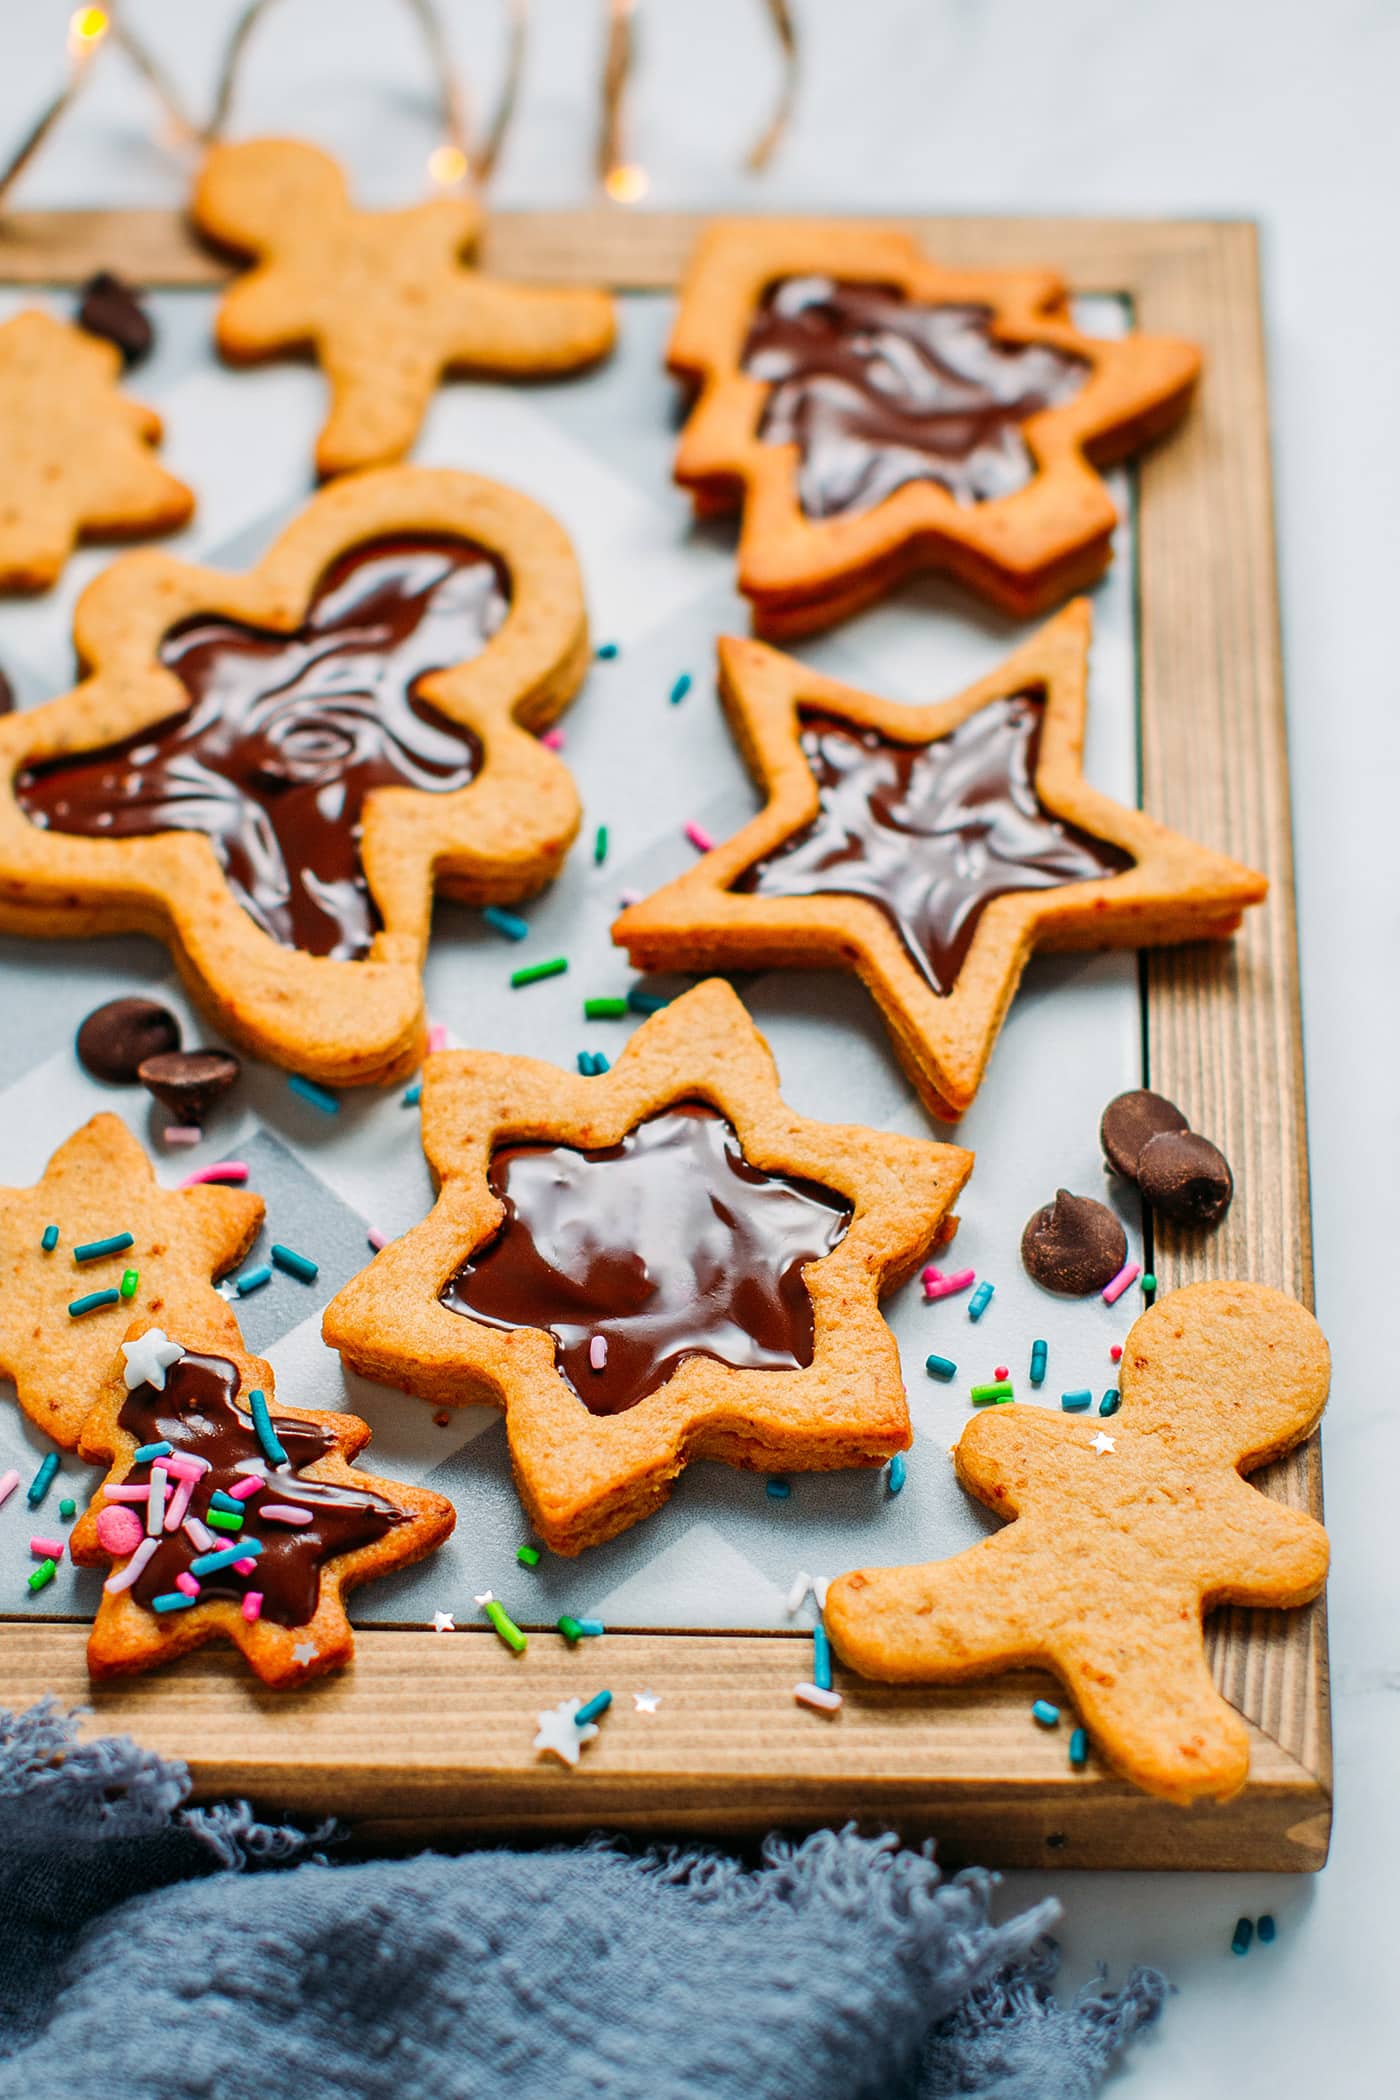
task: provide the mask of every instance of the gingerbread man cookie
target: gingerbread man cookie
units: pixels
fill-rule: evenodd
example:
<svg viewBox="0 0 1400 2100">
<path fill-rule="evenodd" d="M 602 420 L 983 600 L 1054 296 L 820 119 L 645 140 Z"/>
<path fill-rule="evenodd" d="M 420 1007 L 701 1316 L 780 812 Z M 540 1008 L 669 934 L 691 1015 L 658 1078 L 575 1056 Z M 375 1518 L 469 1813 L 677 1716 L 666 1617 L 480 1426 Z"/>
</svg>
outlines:
<svg viewBox="0 0 1400 2100">
<path fill-rule="evenodd" d="M 38 591 L 53 585 L 80 538 L 131 538 L 175 530 L 190 518 L 195 504 L 193 492 L 161 466 L 153 454 L 163 430 L 158 414 L 119 391 L 122 358 L 118 349 L 35 308 L 0 323 L 0 459 L 4 465 L 0 496 L 0 591 Z"/>
<path fill-rule="evenodd" d="M 168 1325 L 205 1322 L 227 1309 L 212 1282 L 238 1265 L 255 1238 L 264 1216 L 263 1198 L 243 1189 L 206 1185 L 170 1190 L 159 1185 L 147 1154 L 118 1117 L 103 1112 L 68 1138 L 53 1155 L 40 1182 L 30 1189 L 0 1189 L 0 1370 L 15 1380 L 19 1403 L 36 1425 L 61 1446 L 73 1450 L 121 1331 L 136 1313 Z"/>
<path fill-rule="evenodd" d="M 1327 1345 L 1308 1311 L 1276 1291 L 1247 1283 L 1206 1282 L 1175 1291 L 1140 1318 L 1127 1337 L 1121 1367 L 1122 1408 L 1108 1423 L 1012 1403 L 972 1418 L 954 1455 L 962 1484 L 1010 1524 L 969 1550 L 939 1564 L 844 1574 L 828 1590 L 825 1621 L 841 1658 L 864 1675 L 889 1681 L 951 1684 L 1030 1665 L 1046 1665 L 1061 1678 L 1106 1762 L 1146 1791 L 1180 1802 L 1231 1798 L 1246 1782 L 1249 1760 L 1248 1730 L 1213 1684 L 1204 1649 L 1202 1614 L 1219 1605 L 1298 1607 L 1321 1593 L 1328 1563 L 1327 1535 L 1312 1517 L 1267 1499 L 1241 1477 L 1307 1438 L 1321 1417 L 1330 1380 Z"/>
<path fill-rule="evenodd" d="M 579 687 L 589 655 L 580 575 L 567 536 L 547 511 L 499 484 L 453 471 L 397 467 L 351 477 L 320 492 L 246 575 L 218 573 L 145 552 L 113 564 L 78 600 L 74 643 L 90 674 L 66 697 L 0 721 L 0 927 L 45 936 L 140 929 L 166 939 L 192 991 L 223 1032 L 260 1055 L 334 1085 L 392 1079 L 417 1066 L 424 1041 L 421 980 L 434 888 L 474 903 L 504 903 L 535 892 L 555 875 L 580 821 L 570 773 L 538 736 Z"/>
<path fill-rule="evenodd" d="M 783 1105 L 770 1053 L 730 987 L 714 979 L 647 1020 L 606 1077 L 580 1078 L 527 1058 L 452 1052 L 427 1060 L 422 1101 L 423 1142 L 441 1191 L 433 1213 L 342 1290 L 325 1312 L 324 1337 L 358 1371 L 443 1406 L 488 1400 L 504 1407 L 517 1486 L 532 1522 L 553 1551 L 572 1555 L 623 1530 L 658 1507 L 691 1457 L 768 1471 L 877 1465 L 910 1442 L 897 1348 L 877 1304 L 953 1226 L 949 1210 L 973 1165 L 970 1153 L 917 1139 L 805 1121 Z"/>
<path fill-rule="evenodd" d="M 942 568 L 1013 613 L 1030 617 L 1093 581 L 1108 564 L 1117 511 L 1096 469 L 1123 458 L 1171 426 L 1184 411 L 1200 368 L 1200 353 L 1189 343 L 1133 333 L 1118 341 L 1086 336 L 1070 322 L 1065 283 L 1050 270 L 943 270 L 896 230 L 838 222 L 759 220 L 716 222 L 702 236 L 684 286 L 667 362 L 699 394 L 679 445 L 674 472 L 703 514 L 743 506 L 738 579 L 760 632 L 779 640 L 821 628 L 870 602 L 917 568 Z"/>
<path fill-rule="evenodd" d="M 1082 778 L 1090 608 L 1082 600 L 1066 609 L 995 671 L 949 702 L 920 707 L 885 701 L 841 684 L 760 643 L 728 638 L 719 641 L 720 691 L 736 740 L 769 801 L 748 825 L 616 921 L 612 933 L 639 969 L 744 969 L 823 964 L 854 969 L 879 1003 L 902 1061 L 931 1114 L 954 1119 L 971 1104 L 1026 962 L 1034 949 L 1139 946 L 1227 936 L 1268 888 L 1265 879 L 1092 790 Z"/>
<path fill-rule="evenodd" d="M 139 1671 L 220 1638 L 234 1642 L 263 1682 L 275 1687 L 299 1684 L 349 1662 L 354 1642 L 342 1599 L 346 1589 L 421 1559 L 451 1533 L 455 1519 L 451 1504 L 439 1495 L 356 1471 L 350 1463 L 370 1437 L 358 1416 L 277 1407 L 270 1367 L 245 1353 L 231 1312 L 220 1319 L 131 1328 L 82 1430 L 82 1456 L 110 1462 L 106 1479 L 72 1533 L 71 1556 L 79 1566 L 114 1562 L 87 1645 L 89 1671 L 97 1678 Z"/>
<path fill-rule="evenodd" d="M 483 214 L 470 199 L 441 197 L 404 210 L 369 212 L 354 209 L 341 168 L 329 156 L 302 140 L 266 139 L 213 147 L 202 166 L 192 202 L 195 223 L 212 241 L 259 260 L 225 295 L 216 324 L 218 348 L 240 364 L 310 348 L 328 376 L 332 409 L 316 445 L 316 466 L 323 476 L 392 461 L 410 451 L 439 379 L 450 370 L 532 377 L 571 371 L 602 358 L 613 345 L 615 324 L 611 299 L 598 290 L 511 284 L 485 275 L 462 260 L 478 245 Z"/>
</svg>

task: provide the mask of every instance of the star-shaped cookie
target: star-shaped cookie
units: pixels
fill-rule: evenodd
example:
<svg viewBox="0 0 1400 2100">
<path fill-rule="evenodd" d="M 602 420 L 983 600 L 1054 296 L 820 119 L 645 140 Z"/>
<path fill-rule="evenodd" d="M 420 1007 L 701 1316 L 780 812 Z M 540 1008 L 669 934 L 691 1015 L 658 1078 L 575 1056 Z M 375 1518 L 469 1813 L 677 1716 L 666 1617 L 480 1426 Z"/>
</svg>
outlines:
<svg viewBox="0 0 1400 2100">
<path fill-rule="evenodd" d="M 611 299 L 598 290 L 513 284 L 482 274 L 463 260 L 477 246 L 484 214 L 466 197 L 439 197 L 405 210 L 369 212 L 353 208 L 342 169 L 330 156 L 301 140 L 265 139 L 213 147 L 196 182 L 192 209 L 196 225 L 211 241 L 259 260 L 225 295 L 216 324 L 217 345 L 226 358 L 242 363 L 309 349 L 327 374 L 331 412 L 316 444 L 316 466 L 324 477 L 407 455 L 441 377 L 452 370 L 529 378 L 567 372 L 601 358 L 613 346 L 615 323 Z"/>
<path fill-rule="evenodd" d="M 265 1684 L 294 1685 L 349 1662 L 354 1644 L 342 1597 L 346 1589 L 420 1559 L 450 1534 L 455 1518 L 451 1503 L 437 1494 L 356 1471 L 351 1462 L 369 1439 L 369 1427 L 354 1415 L 307 1411 L 277 1405 L 270 1365 L 247 1354 L 227 1307 L 202 1319 L 172 1320 L 160 1340 L 181 1345 L 162 1382 L 130 1385 L 120 1368 L 111 1369 L 83 1426 L 80 1451 L 90 1461 L 109 1461 L 108 1475 L 72 1532 L 71 1552 L 79 1566 L 114 1562 L 90 1636 L 87 1663 L 94 1678 L 136 1672 L 219 1638 L 233 1641 Z"/>
<path fill-rule="evenodd" d="M 1201 362 L 1192 344 L 1134 333 L 1115 341 L 1085 335 L 1070 322 L 1065 284 L 1050 270 L 943 270 L 896 230 L 837 222 L 751 220 L 713 223 L 702 236 L 683 288 L 667 363 L 698 395 L 682 434 L 674 471 L 704 514 L 742 506 L 738 585 L 752 603 L 757 631 L 778 639 L 812 631 L 857 610 L 918 568 L 942 568 L 1013 613 L 1030 617 L 1091 582 L 1106 568 L 1117 511 L 1096 469 L 1122 458 L 1171 426 L 1186 408 Z"/>
<path fill-rule="evenodd" d="M 120 392 L 122 361 L 119 349 L 37 309 L 28 309 L 0 324 L 0 591 L 38 591 L 52 586 L 80 538 L 129 538 L 175 530 L 186 522 L 194 510 L 194 492 L 159 465 L 153 450 L 163 430 L 156 412 Z"/>
<path fill-rule="evenodd" d="M 879 1003 L 904 1066 L 932 1114 L 954 1119 L 970 1105 L 1032 949 L 1135 946 L 1227 936 L 1266 892 L 1266 879 L 1094 791 L 1082 778 L 1090 610 L 1076 600 L 992 673 L 949 702 L 917 707 L 883 700 L 819 675 L 762 643 L 725 637 L 718 644 L 721 695 L 736 739 L 768 803 L 748 825 L 616 921 L 612 933 L 640 969 L 751 969 L 825 964 L 854 969 Z"/>
<path fill-rule="evenodd" d="M 952 1227 L 949 1211 L 973 1164 L 957 1147 L 799 1118 L 782 1103 L 771 1055 L 730 986 L 713 979 L 647 1020 L 606 1076 L 586 1079 L 527 1058 L 448 1052 L 427 1060 L 422 1101 L 422 1139 L 441 1192 L 429 1218 L 384 1251 L 329 1304 L 322 1332 L 355 1370 L 443 1406 L 488 1400 L 504 1408 L 517 1487 L 533 1526 L 552 1551 L 570 1554 L 615 1535 L 661 1504 L 687 1460 L 708 1457 L 766 1472 L 876 1465 L 910 1441 L 897 1349 L 877 1304 Z"/>
<path fill-rule="evenodd" d="M 1249 1283 L 1209 1282 L 1172 1292 L 1138 1320 L 1125 1342 L 1112 1446 L 1096 1453 L 1085 1420 L 1036 1406 L 1008 1405 L 972 1417 L 954 1450 L 959 1478 L 974 1496 L 1012 1523 L 954 1558 L 920 1567 L 866 1570 L 839 1577 L 829 1588 L 825 1622 L 842 1660 L 865 1675 L 889 1681 L 950 1684 L 1025 1666 L 1046 1665 L 1062 1679 L 1106 1762 L 1146 1791 L 1183 1803 L 1202 1798 L 1229 1799 L 1246 1783 L 1249 1759 L 1247 1729 L 1213 1684 L 1204 1649 L 1202 1614 L 1220 1604 L 1289 1608 L 1319 1595 L 1329 1562 L 1326 1534 L 1314 1518 L 1270 1500 L 1241 1477 L 1307 1438 L 1321 1417 L 1330 1381 L 1327 1345 L 1309 1312 L 1279 1292 Z"/>
<path fill-rule="evenodd" d="M 73 1449 L 123 1334 L 135 1314 L 166 1328 L 222 1317 L 228 1311 L 211 1281 L 237 1266 L 256 1236 L 264 1214 L 262 1197 L 241 1189 L 209 1185 L 174 1191 L 158 1185 L 148 1155 L 118 1117 L 103 1112 L 61 1144 L 33 1189 L 0 1189 L 0 1370 L 14 1379 L 20 1404 L 37 1426 L 64 1448 Z M 130 1233 L 132 1244 L 77 1262 L 75 1252 Z M 118 1294 L 114 1301 L 74 1315 L 68 1307 L 97 1292 Z M 118 1295 L 128 1269 L 140 1276 L 133 1298 Z M 42 1244 L 50 1226 L 58 1229 L 52 1247 Z"/>
<path fill-rule="evenodd" d="M 504 903 L 535 892 L 555 875 L 580 821 L 571 774 L 538 736 L 578 689 L 589 655 L 578 564 L 562 527 L 535 503 L 496 483 L 455 471 L 396 467 L 347 478 L 319 492 L 248 573 L 216 573 L 150 551 L 116 562 L 85 591 L 75 611 L 75 647 L 90 674 L 65 697 L 0 721 L 0 927 L 45 936 L 140 929 L 165 938 L 192 991 L 222 1030 L 261 1056 L 333 1085 L 392 1079 L 417 1066 L 425 1038 L 421 980 L 434 888 L 474 903 Z"/>
</svg>

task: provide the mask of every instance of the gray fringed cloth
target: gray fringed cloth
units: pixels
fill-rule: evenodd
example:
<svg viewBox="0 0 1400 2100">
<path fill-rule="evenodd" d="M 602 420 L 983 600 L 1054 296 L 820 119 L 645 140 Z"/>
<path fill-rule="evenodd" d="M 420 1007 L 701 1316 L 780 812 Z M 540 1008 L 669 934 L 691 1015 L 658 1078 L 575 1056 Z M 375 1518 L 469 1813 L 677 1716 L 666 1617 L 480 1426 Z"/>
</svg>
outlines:
<svg viewBox="0 0 1400 2100">
<path fill-rule="evenodd" d="M 480 1850 L 389 1859 L 319 1856 L 332 1835 L 261 1825 L 242 1804 L 187 1809 L 188 1774 L 122 1738 L 78 1743 L 74 1720 L 47 1704 L 18 1717 L 0 1713 L 0 2100 L 69 2094 L 92 2100 L 562 2100 L 929 2100 L 959 2094 L 1002 2100 L 1079 2100 L 1096 2093 L 1117 2050 L 1156 2021 L 1168 1987 L 1156 1972 L 1136 1969 L 1118 1993 L 1094 1984 L 1067 2007 L 1054 1998 L 1053 1900 L 999 1925 L 988 1919 L 994 1877 L 977 1870 L 944 1880 L 929 1854 L 843 1832 L 767 1844 L 756 1867 L 708 1852 L 633 1852 L 602 1840 L 565 1850 Z"/>
</svg>

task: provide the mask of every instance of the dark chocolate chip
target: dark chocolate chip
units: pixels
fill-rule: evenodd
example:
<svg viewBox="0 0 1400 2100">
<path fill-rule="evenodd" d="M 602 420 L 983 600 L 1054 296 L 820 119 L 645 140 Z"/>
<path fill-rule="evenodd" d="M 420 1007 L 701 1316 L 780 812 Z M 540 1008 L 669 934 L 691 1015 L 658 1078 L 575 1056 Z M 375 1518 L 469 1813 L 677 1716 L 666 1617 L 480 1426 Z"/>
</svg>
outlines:
<svg viewBox="0 0 1400 2100">
<path fill-rule="evenodd" d="M 146 998 L 125 997 L 110 1002 L 90 1013 L 79 1028 L 75 1047 L 80 1062 L 93 1077 L 115 1084 L 135 1084 L 141 1063 L 154 1056 L 178 1050 L 181 1039 L 180 1023 L 168 1009 Z"/>
<path fill-rule="evenodd" d="M 1026 1225 L 1021 1242 L 1021 1259 L 1028 1274 L 1042 1287 L 1061 1294 L 1082 1296 L 1103 1288 L 1123 1267 L 1127 1258 L 1127 1240 L 1123 1226 L 1114 1213 L 1101 1202 L 1060 1189 L 1054 1201 L 1036 1212 Z"/>
<path fill-rule="evenodd" d="M 114 273 L 101 269 L 84 285 L 77 316 L 80 327 L 89 333 L 111 342 L 119 349 L 126 365 L 136 364 L 150 352 L 154 338 L 152 325 L 133 289 Z"/>
<path fill-rule="evenodd" d="M 142 1063 L 138 1075 L 143 1085 L 180 1123 L 202 1126 L 210 1110 L 236 1082 L 241 1072 L 240 1060 L 225 1050 L 201 1049 L 187 1052 L 177 1051 L 150 1056 Z"/>
<path fill-rule="evenodd" d="M 1152 1136 L 1165 1132 L 1185 1132 L 1189 1127 L 1188 1120 L 1173 1103 L 1146 1088 L 1122 1093 L 1108 1104 L 1102 1115 L 1100 1130 L 1101 1145 L 1110 1167 L 1130 1181 L 1137 1179 L 1139 1157 L 1143 1147 Z"/>
<path fill-rule="evenodd" d="M 1233 1178 L 1228 1162 L 1216 1146 L 1196 1133 L 1171 1131 L 1152 1136 L 1143 1147 L 1138 1160 L 1138 1184 L 1144 1197 L 1155 1211 L 1185 1224 L 1200 1226 L 1215 1224 L 1229 1207 L 1233 1194 Z"/>
</svg>

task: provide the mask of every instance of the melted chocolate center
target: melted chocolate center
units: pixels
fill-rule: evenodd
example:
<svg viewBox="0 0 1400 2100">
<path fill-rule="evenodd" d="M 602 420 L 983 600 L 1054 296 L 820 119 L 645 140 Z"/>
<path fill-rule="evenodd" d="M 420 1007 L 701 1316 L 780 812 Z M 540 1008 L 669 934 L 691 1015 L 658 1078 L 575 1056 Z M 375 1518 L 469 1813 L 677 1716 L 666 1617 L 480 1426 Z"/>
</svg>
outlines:
<svg viewBox="0 0 1400 2100">
<path fill-rule="evenodd" d="M 759 1170 L 745 1160 L 734 1128 L 714 1110 L 699 1103 L 683 1103 L 636 1125 L 618 1144 L 591 1151 L 524 1143 L 498 1148 L 491 1161 L 489 1183 L 507 1212 L 497 1235 L 452 1276 L 439 1295 L 447 1308 L 505 1328 L 535 1327 L 552 1333 L 561 1375 L 595 1415 L 622 1413 L 663 1384 L 687 1357 L 700 1354 L 738 1368 L 794 1368 L 812 1363 L 815 1319 L 802 1268 L 831 1251 L 845 1235 L 852 1214 L 848 1200 L 809 1180 Z"/>
<path fill-rule="evenodd" d="M 804 515 L 816 519 L 869 510 L 909 482 L 934 481 L 967 506 L 1004 496 L 1027 484 L 1038 470 L 1020 428 L 1030 416 L 1071 399 L 1088 378 L 1090 364 L 1048 346 L 1001 342 L 992 335 L 990 309 L 968 305 L 920 305 L 891 288 L 813 277 L 783 279 L 770 288 L 752 323 L 742 357 L 743 370 L 771 386 L 757 434 L 762 441 L 799 447 L 798 494 Z"/>
<path fill-rule="evenodd" d="M 264 1457 L 250 1417 L 233 1404 L 239 1387 L 238 1367 L 224 1358 L 190 1353 L 167 1371 L 164 1392 L 144 1383 L 127 1394 L 118 1422 L 142 1444 L 167 1440 L 180 1452 L 210 1461 L 189 1502 L 189 1514 L 206 1525 L 211 1495 L 241 1485 L 251 1473 L 268 1486 L 241 1503 L 246 1518 L 240 1533 L 213 1532 L 213 1547 L 199 1547 L 182 1527 L 165 1534 L 130 1592 L 142 1605 L 176 1588 L 175 1579 L 203 1552 L 235 1545 L 244 1535 L 260 1539 L 263 1548 L 248 1576 L 231 1566 L 199 1577 L 201 1600 L 262 1593 L 261 1616 L 291 1628 L 308 1624 L 317 1609 L 322 1568 L 329 1560 L 370 1544 L 406 1519 L 403 1512 L 373 1493 L 303 1477 L 301 1470 L 335 1450 L 335 1435 L 321 1426 L 273 1415 L 273 1428 L 287 1455 L 287 1464 L 271 1467 Z M 294 1526 L 258 1518 L 262 1503 L 310 1511 L 311 1523 Z M 141 1463 L 126 1473 L 126 1484 L 148 1483 L 152 1463 Z"/>
<path fill-rule="evenodd" d="M 510 584 L 499 560 L 464 540 L 404 535 L 368 543 L 340 556 L 321 581 L 303 626 L 291 634 L 273 633 L 210 614 L 182 621 L 163 638 L 159 660 L 178 675 L 192 699 L 187 710 L 111 747 L 29 768 L 16 781 L 18 800 L 35 825 L 85 837 L 124 838 L 177 830 L 209 836 L 236 897 L 259 926 L 282 945 L 318 955 L 354 960 L 367 952 L 380 921 L 360 864 L 361 816 L 366 795 L 381 785 L 442 792 L 467 786 L 482 763 L 480 741 L 415 695 L 423 676 L 477 656 L 506 619 Z"/>
<path fill-rule="evenodd" d="M 951 733 L 928 744 L 903 744 L 823 715 L 804 716 L 800 741 L 819 790 L 820 812 L 813 822 L 738 878 L 736 890 L 768 896 L 854 895 L 882 907 L 936 993 L 952 992 L 985 907 L 998 896 L 1116 876 L 1134 865 L 1131 855 L 1050 815 L 1034 791 L 1044 706 L 1021 693 L 984 706 Z"/>
</svg>

